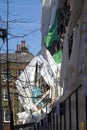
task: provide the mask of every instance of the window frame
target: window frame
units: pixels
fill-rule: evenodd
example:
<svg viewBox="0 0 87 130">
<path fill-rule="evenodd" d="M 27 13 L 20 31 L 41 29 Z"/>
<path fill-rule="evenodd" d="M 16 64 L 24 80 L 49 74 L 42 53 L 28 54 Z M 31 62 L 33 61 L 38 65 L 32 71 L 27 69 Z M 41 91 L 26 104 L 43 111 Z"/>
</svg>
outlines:
<svg viewBox="0 0 87 130">
<path fill-rule="evenodd" d="M 8 92 L 6 87 L 4 90 L 4 100 L 7 101 L 8 99 Z"/>
<path fill-rule="evenodd" d="M 8 99 L 8 92 L 7 88 L 4 88 L 4 93 L 3 91 L 4 95 L 4 101 L 7 101 Z M 10 96 L 11 98 L 12 91 L 11 87 L 9 90 L 10 92 Z"/>
<path fill-rule="evenodd" d="M 8 109 L 4 109 L 4 123 L 9 123 L 10 122 L 10 114 L 9 114 L 9 110 Z M 6 116 L 9 116 L 9 117 L 6 117 Z M 6 118 L 8 118 L 6 119 Z M 7 112 L 7 113 L 6 113 Z M 6 115 L 7 114 L 7 115 Z M 8 119 L 8 120 L 7 120 Z"/>
<path fill-rule="evenodd" d="M 5 70 L 7 69 L 3 70 L 3 80 L 6 81 L 7 81 L 7 70 Z M 12 78 L 11 75 L 11 70 L 8 71 L 9 80 L 10 82 Z"/>
</svg>

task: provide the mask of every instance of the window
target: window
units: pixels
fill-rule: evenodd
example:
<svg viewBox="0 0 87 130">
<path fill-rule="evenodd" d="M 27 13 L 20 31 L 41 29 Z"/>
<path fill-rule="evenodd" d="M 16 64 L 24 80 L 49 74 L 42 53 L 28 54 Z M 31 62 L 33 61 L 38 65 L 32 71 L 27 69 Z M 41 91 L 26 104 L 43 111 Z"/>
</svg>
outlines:
<svg viewBox="0 0 87 130">
<path fill-rule="evenodd" d="M 4 69 L 3 74 L 4 81 L 7 81 L 7 70 L 5 70 Z M 11 79 L 11 71 L 9 69 L 8 74 L 8 78 L 10 82 Z"/>
<path fill-rule="evenodd" d="M 4 111 L 4 122 L 10 122 L 10 116 L 9 111 L 10 110 L 6 109 Z"/>
<path fill-rule="evenodd" d="M 4 90 L 4 100 L 8 100 L 8 92 L 6 87 Z M 10 98 L 11 96 L 11 89 L 10 91 Z"/>
<path fill-rule="evenodd" d="M 8 95 L 7 88 L 5 88 L 4 91 L 4 100 L 8 100 Z"/>
</svg>

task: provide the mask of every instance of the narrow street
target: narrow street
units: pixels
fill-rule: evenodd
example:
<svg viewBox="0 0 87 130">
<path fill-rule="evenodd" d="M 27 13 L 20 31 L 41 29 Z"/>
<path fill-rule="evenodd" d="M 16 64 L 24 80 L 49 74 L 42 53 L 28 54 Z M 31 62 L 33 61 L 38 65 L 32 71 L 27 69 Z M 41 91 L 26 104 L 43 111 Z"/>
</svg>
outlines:
<svg viewBox="0 0 87 130">
<path fill-rule="evenodd" d="M 36 6 L 34 1 L 18 1 L 18 3 L 8 0 L 0 0 L 0 130 L 87 130 L 87 0 L 48 0 L 36 1 Z M 20 19 L 22 15 L 22 19 L 16 21 L 16 15 L 10 16 L 12 9 L 17 9 L 16 13 L 20 13 L 19 17 Z M 27 17 L 27 20 L 23 19 L 23 15 Z M 35 19 L 29 21 L 28 17 Z M 12 17 L 15 18 L 13 23 Z M 12 24 L 14 24 L 13 27 L 15 29 L 12 29 Z M 37 11 L 36 13 L 32 11 Z M 40 45 L 37 43 L 40 42 Z M 35 23 L 32 22 L 35 21 Z M 21 31 L 21 33 L 18 32 Z"/>
</svg>

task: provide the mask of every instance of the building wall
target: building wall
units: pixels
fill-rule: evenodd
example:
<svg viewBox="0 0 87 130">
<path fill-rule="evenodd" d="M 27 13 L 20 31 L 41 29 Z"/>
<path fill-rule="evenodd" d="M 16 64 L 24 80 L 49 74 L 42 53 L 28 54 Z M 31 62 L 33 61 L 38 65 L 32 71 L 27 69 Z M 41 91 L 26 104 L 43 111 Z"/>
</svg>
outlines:
<svg viewBox="0 0 87 130">
<path fill-rule="evenodd" d="M 9 79 L 9 83 L 8 85 L 7 80 L 5 74 L 5 70 L 7 70 L 6 55 L 7 54 L 1 54 L 1 77 L 2 93 L 2 101 L 3 117 L 3 124 L 4 130 L 8 130 L 10 129 L 10 125 L 9 123 L 11 122 L 5 122 L 4 119 L 4 113 L 5 109 L 8 109 L 9 107 L 8 98 L 6 101 L 4 98 L 5 92 L 4 92 L 7 87 L 9 87 L 10 91 L 11 102 L 13 114 L 14 125 L 15 124 L 17 123 L 17 114 L 20 110 L 20 106 L 18 98 L 17 90 L 15 86 L 15 82 L 16 80 L 22 72 L 32 59 L 33 57 L 34 56 L 30 53 L 29 52 L 22 54 L 22 52 L 18 53 L 20 52 L 17 52 L 13 54 L 9 54 L 9 57 L 8 66 L 10 73 L 11 71 Z M 16 60 L 15 58 L 16 56 Z"/>
</svg>

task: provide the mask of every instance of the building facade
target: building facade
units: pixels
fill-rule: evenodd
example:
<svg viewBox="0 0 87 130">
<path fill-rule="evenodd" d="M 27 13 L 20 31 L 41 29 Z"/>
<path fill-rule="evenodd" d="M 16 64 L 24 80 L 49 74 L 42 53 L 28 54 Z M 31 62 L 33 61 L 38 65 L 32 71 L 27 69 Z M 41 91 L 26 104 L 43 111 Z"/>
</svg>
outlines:
<svg viewBox="0 0 87 130">
<path fill-rule="evenodd" d="M 7 54 L 0 54 L 1 56 L 1 79 L 2 95 L 2 109 L 3 113 L 2 111 L 3 117 L 3 126 L 4 130 L 9 130 L 10 124 L 9 126 L 10 122 L 9 108 L 10 106 L 10 110 L 11 108 L 13 115 L 13 120 L 15 125 L 17 121 L 17 117 L 16 113 L 20 111 L 19 109 L 21 108 L 19 104 L 17 91 L 15 86 L 15 82 L 16 80 L 22 72 L 32 59 L 33 57 L 33 55 L 31 54 L 26 46 L 26 42 L 24 41 L 22 41 L 21 45 L 17 45 L 17 49 L 16 49 L 15 53 L 9 53 L 8 56 L 8 62 L 7 59 Z M 9 100 L 9 95 L 7 95 L 10 94 L 10 103 Z M 9 88 L 9 93 L 8 92 L 8 86 Z"/>
<path fill-rule="evenodd" d="M 59 27 L 61 36 L 63 36 L 63 32 L 64 34 L 64 39 L 59 39 L 63 41 L 63 58 L 61 68 L 61 72 L 60 79 L 61 77 L 60 84 L 62 88 L 63 86 L 63 94 L 57 102 L 55 103 L 51 113 L 47 114 L 45 118 L 38 123 L 37 122 L 36 129 L 37 130 L 45 130 L 43 129 L 52 130 L 87 130 L 87 57 L 86 59 L 87 55 L 87 1 L 85 0 L 80 0 L 82 1 L 76 0 L 60 0 L 59 3 L 59 15 L 60 13 L 59 22 Z M 66 7 L 68 6 L 69 8 Z"/>
</svg>

